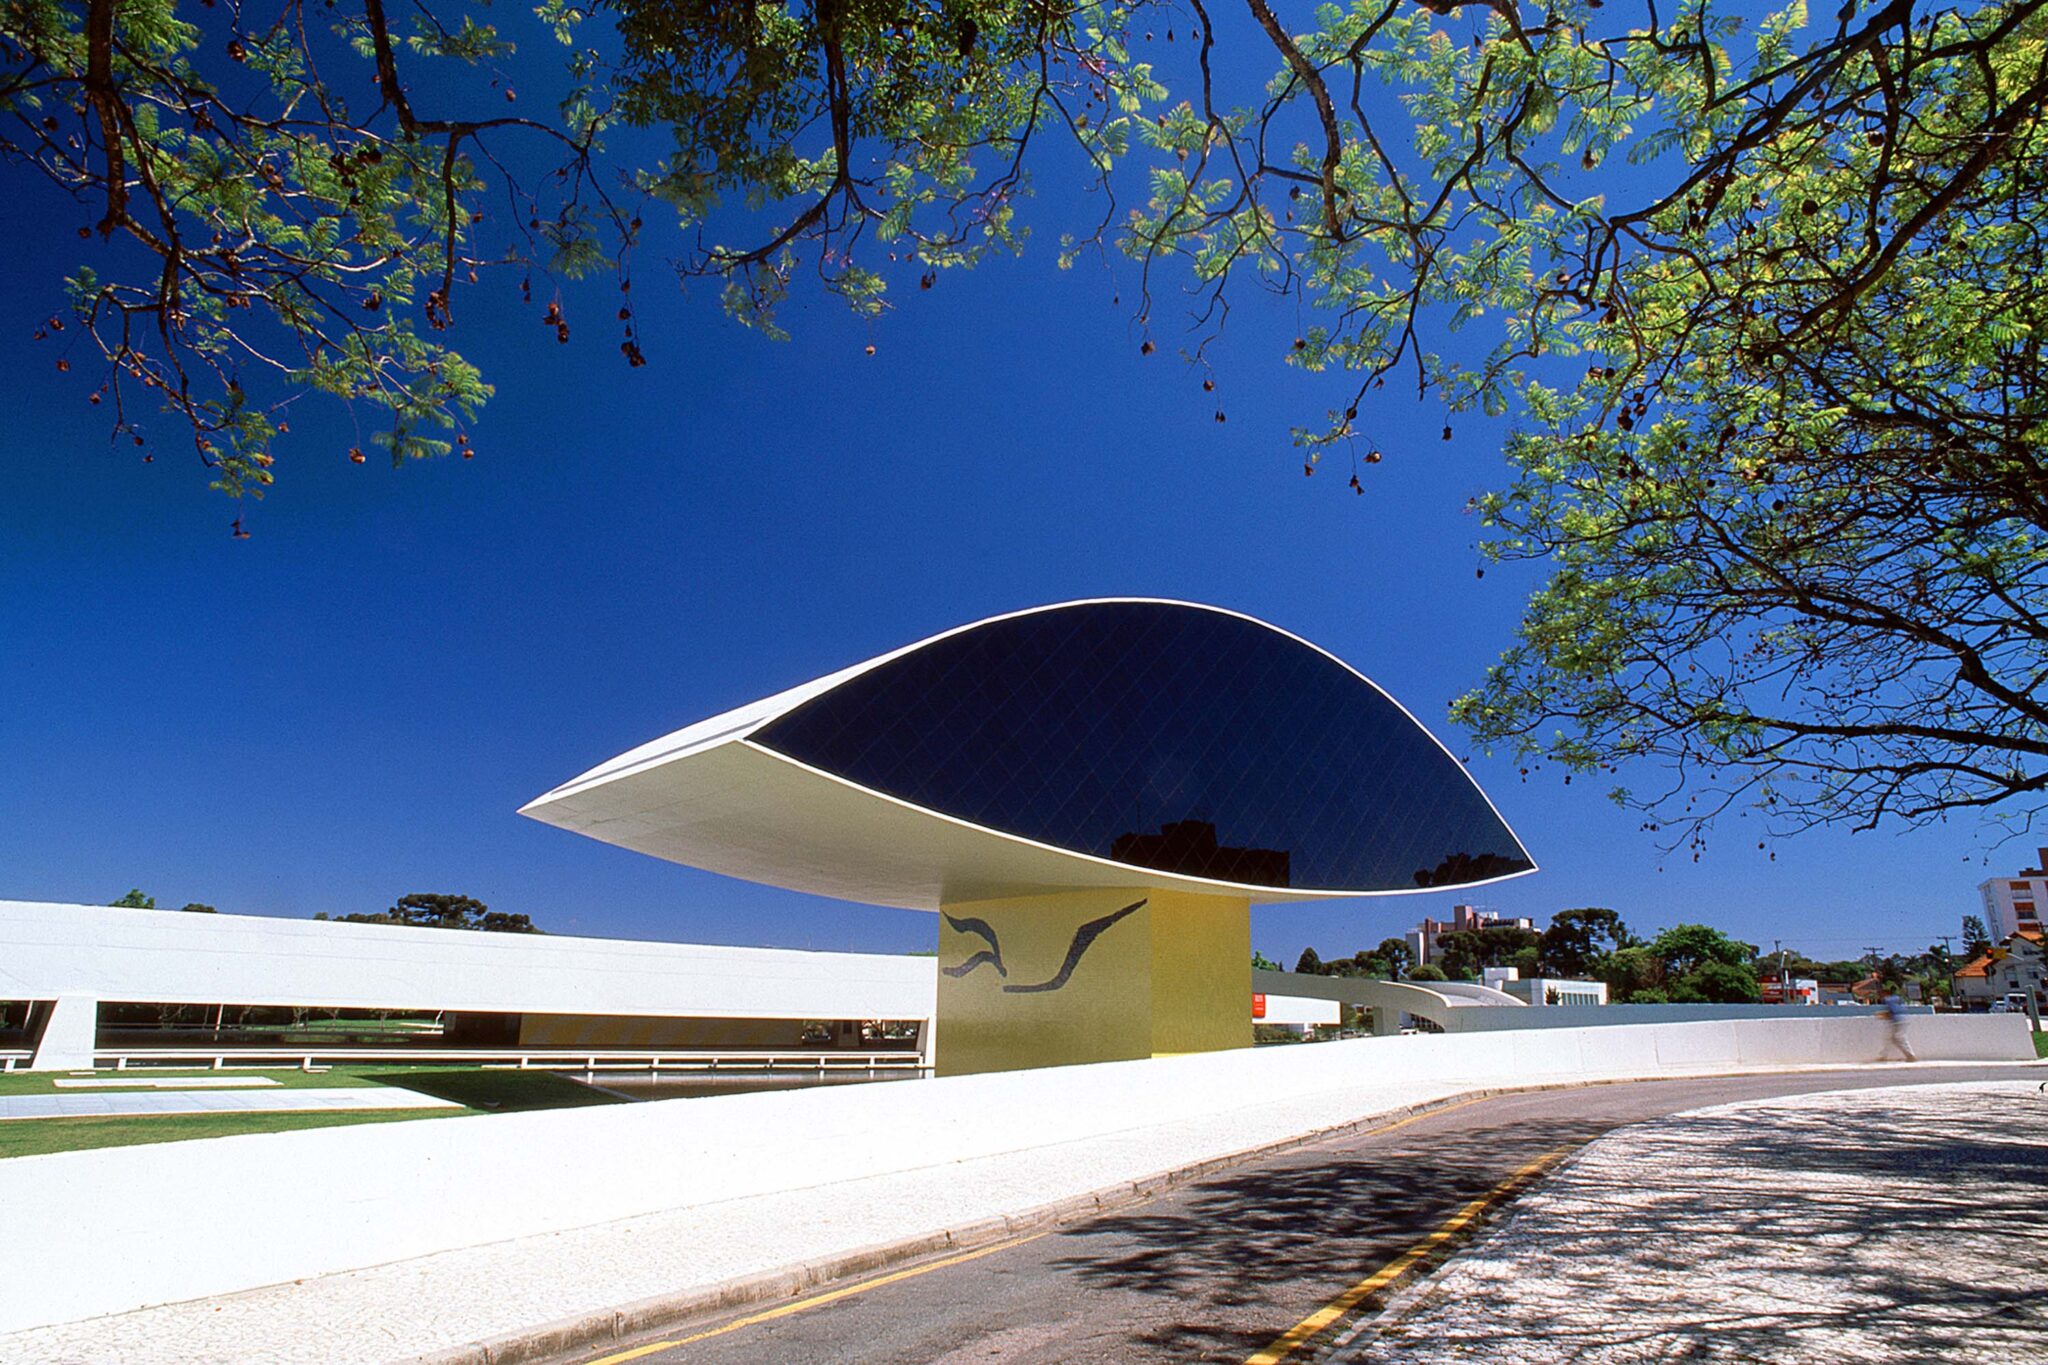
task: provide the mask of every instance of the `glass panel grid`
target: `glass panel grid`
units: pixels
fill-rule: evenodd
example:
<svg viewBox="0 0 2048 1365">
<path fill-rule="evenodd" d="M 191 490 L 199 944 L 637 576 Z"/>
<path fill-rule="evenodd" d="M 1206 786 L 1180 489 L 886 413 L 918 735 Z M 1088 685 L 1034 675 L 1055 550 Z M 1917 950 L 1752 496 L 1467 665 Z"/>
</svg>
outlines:
<svg viewBox="0 0 2048 1365">
<path fill-rule="evenodd" d="M 1092 603 L 1052 609 L 980 625 L 924 646 L 846 682 L 754 732 L 754 742 L 916 805 L 1050 845 L 1159 869 L 1254 885 L 1345 891 L 1451 887 L 1529 868 L 1530 860 L 1457 763 L 1381 693 L 1320 652 L 1257 622 L 1197 607 L 1159 603 Z"/>
</svg>

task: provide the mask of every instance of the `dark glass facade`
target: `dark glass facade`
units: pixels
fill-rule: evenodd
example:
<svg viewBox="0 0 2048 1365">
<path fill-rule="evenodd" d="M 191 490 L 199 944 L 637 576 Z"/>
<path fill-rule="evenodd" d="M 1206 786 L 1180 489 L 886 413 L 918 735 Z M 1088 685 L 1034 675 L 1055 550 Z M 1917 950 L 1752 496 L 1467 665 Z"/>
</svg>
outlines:
<svg viewBox="0 0 2048 1365">
<path fill-rule="evenodd" d="M 1068 605 L 978 625 L 911 651 L 797 707 L 750 735 L 751 741 L 879 792 L 988 828 L 1134 865 L 1249 885 L 1356 892 L 1459 886 L 1530 868 L 1528 856 L 1459 765 L 1388 698 L 1333 659 L 1269 627 L 1219 611 L 1170 603 L 1111 602 Z"/>
</svg>

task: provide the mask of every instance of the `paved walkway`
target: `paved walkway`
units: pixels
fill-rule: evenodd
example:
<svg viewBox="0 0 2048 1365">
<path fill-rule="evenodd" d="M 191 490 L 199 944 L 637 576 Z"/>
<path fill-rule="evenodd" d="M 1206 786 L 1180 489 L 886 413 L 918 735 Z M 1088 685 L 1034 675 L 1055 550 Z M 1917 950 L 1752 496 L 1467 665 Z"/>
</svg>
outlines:
<svg viewBox="0 0 2048 1365">
<path fill-rule="evenodd" d="M 153 1091 L 114 1093 L 23 1095 L 0 1097 L 0 1121 L 71 1117 L 151 1116 L 261 1112 L 461 1108 L 454 1102 L 386 1085 L 339 1088 L 309 1088 L 227 1092 L 211 1091 L 195 1093 Z"/>
<path fill-rule="evenodd" d="M 273 1077 L 240 1075 L 150 1077 L 131 1074 L 119 1073 L 111 1076 L 57 1078 L 50 1083 L 58 1090 L 173 1090 L 236 1089 L 276 1087 L 282 1083 Z"/>
<path fill-rule="evenodd" d="M 2036 1080 L 1827 1093 L 1699 1110 L 1630 1128 L 1595 1142 L 1521 1202 L 1498 1228 L 1388 1310 L 1338 1360 L 1446 1365 L 1478 1361 L 1626 1363 L 1669 1361 L 2048 1361 L 2048 1097 Z"/>
</svg>

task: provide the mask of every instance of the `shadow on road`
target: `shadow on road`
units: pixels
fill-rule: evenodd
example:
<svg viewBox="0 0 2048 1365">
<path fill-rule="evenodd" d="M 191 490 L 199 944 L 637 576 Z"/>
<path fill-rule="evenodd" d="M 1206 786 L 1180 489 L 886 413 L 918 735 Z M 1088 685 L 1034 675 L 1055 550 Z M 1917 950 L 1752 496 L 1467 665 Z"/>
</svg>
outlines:
<svg viewBox="0 0 2048 1365">
<path fill-rule="evenodd" d="M 1179 1196 L 1128 1214 L 1102 1218 L 1062 1236 L 1069 1249 L 1049 1263 L 1087 1286 L 1179 1300 L 1184 1307 L 1170 1323 L 1154 1326 L 1139 1339 L 1162 1358 L 1243 1360 L 1282 1330 L 1418 1241 L 1468 1201 L 1486 1193 L 1527 1161 L 1560 1147 L 1581 1145 L 1611 1128 L 1614 1121 L 1549 1119 L 1465 1130 L 1453 1138 L 1400 1140 L 1352 1150 L 1309 1149 L 1268 1166 L 1204 1181 Z M 1265 1325 L 1246 1329 L 1247 1318 Z"/>
<path fill-rule="evenodd" d="M 2048 1232 L 2048 1103 L 2027 1090 L 1975 1094 L 1961 1112 L 1864 1097 L 1834 1105 L 1708 1115 L 1640 1130 L 1589 1152 L 1487 1243 L 1446 1271 L 1430 1292 L 1357 1359 L 1450 1360 L 2011 1360 L 2048 1358 Z"/>
</svg>

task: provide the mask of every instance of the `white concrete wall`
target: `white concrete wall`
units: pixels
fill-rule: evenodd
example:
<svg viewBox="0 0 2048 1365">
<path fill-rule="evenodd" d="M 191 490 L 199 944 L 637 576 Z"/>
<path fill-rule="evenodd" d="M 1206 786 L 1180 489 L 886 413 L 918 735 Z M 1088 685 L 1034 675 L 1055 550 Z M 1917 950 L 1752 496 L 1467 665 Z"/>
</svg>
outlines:
<svg viewBox="0 0 2048 1365">
<path fill-rule="evenodd" d="M 97 1001 L 90 996 L 64 995 L 49 1003 L 50 1014 L 43 1027 L 30 1061 L 31 1068 L 41 1070 L 92 1068 L 97 1022 Z"/>
<path fill-rule="evenodd" d="M 935 958 L 742 948 L 545 935 L 500 934 L 233 915 L 0 901 L 0 999 L 52 999 L 69 994 L 116 1001 L 773 1018 L 930 1019 L 935 1006 Z"/>
<path fill-rule="evenodd" d="M 1340 1021 L 1340 1003 L 1333 1000 L 1322 1000 L 1303 997 L 1267 994 L 1266 999 L 1266 1011 L 1263 1017 L 1254 1019 L 1254 1024 L 1283 1025 L 1321 1025 L 1336 1026 Z"/>
<path fill-rule="evenodd" d="M 1468 1009 L 1437 1016 L 1446 1032 L 1476 1032 L 1515 1029 L 1575 1028 L 1674 1023 L 1723 1022 L 1748 1019 L 1784 1019 L 1798 1022 L 1819 1011 L 1831 1017 L 1874 1017 L 1868 1007 L 1830 1007 L 1747 1004 L 1612 1004 L 1544 1006 L 1537 1010 Z"/>
<path fill-rule="evenodd" d="M 1523 1003 L 1497 992 L 1487 991 L 1485 995 L 1510 1000 L 1512 1008 L 1498 1008 L 1484 1000 L 1453 996 L 1436 989 L 1448 983 L 1408 983 L 1365 978 L 1295 974 L 1253 970 L 1252 989 L 1274 995 L 1289 994 L 1368 1007 L 1373 1011 L 1375 1032 L 1390 1035 L 1398 1031 L 1397 1022 L 1404 1013 L 1440 1023 L 1448 1030 L 1454 1018 L 1469 1013 L 1534 1018 Z"/>
<path fill-rule="evenodd" d="M 1239 1051 L 946 1079 L 240 1137 L 0 1160 L 0 1203 L 8 1245 L 21 1250 L 0 1278 L 0 1333 L 748 1195 L 927 1167 L 942 1182 L 949 1162 L 1251 1109 L 1299 1095 L 1358 1090 L 1363 1113 L 1381 1082 L 1424 1081 L 1474 1087 L 1877 1059 L 1887 1032 L 1879 1020 L 1861 1016 L 1406 1037 Z M 1924 1059 L 2031 1059 L 2026 1022 L 2017 1016 L 1947 1016 L 1913 1021 L 1912 1036 Z"/>
</svg>

